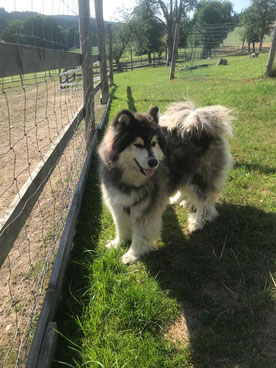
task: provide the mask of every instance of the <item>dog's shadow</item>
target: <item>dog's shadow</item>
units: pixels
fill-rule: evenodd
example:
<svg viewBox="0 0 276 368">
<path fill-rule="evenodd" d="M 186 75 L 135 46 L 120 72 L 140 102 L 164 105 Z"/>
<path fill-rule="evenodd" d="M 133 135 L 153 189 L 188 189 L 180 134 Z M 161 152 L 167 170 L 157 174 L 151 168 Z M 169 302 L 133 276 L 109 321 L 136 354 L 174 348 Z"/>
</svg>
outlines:
<svg viewBox="0 0 276 368">
<path fill-rule="evenodd" d="M 177 208 L 169 207 L 164 216 L 161 247 L 143 259 L 148 270 L 158 281 L 162 289 L 179 302 L 183 314 L 168 329 L 167 336 L 178 345 L 184 346 L 189 342 L 191 348 L 192 360 L 195 367 L 231 367 L 235 366 L 264 367 L 272 367 L 276 360 L 276 348 L 272 341 L 276 339 L 276 317 L 272 306 L 273 302 L 272 292 L 274 279 L 276 248 L 276 214 L 266 213 L 250 206 L 239 206 L 225 204 L 217 208 L 221 215 L 212 223 L 206 225 L 204 229 L 191 235 L 185 234 L 185 217 L 182 225 L 181 215 L 184 211 Z"/>
</svg>

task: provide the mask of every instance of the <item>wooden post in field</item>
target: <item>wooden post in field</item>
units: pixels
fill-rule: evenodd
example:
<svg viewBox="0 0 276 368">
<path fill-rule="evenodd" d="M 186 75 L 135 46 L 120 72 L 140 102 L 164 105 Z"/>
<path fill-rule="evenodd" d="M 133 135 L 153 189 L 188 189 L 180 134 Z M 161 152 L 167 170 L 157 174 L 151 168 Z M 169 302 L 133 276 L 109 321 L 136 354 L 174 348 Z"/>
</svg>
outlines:
<svg viewBox="0 0 276 368">
<path fill-rule="evenodd" d="M 112 85 L 114 84 L 113 77 L 113 59 L 112 42 L 112 24 L 108 24 L 108 45 L 109 51 L 108 55 L 109 61 L 109 72 L 110 84 Z"/>
<path fill-rule="evenodd" d="M 274 59 L 276 51 L 276 20 L 275 22 L 274 29 L 272 39 L 272 41 L 269 54 L 267 63 L 266 68 L 264 74 L 265 77 L 269 77 L 273 67 Z"/>
<path fill-rule="evenodd" d="M 170 80 L 173 79 L 174 79 L 175 67 L 177 55 L 178 46 L 179 36 L 179 25 L 177 22 L 175 29 L 174 41 L 173 48 L 172 58 L 171 67 Z"/>
<path fill-rule="evenodd" d="M 133 58 L 132 49 L 130 49 L 131 65 L 131 69 L 133 72 Z"/>
<path fill-rule="evenodd" d="M 89 147 L 92 136 L 95 129 L 94 107 L 93 78 L 93 67 L 91 47 L 90 30 L 90 11 L 89 0 L 78 0 L 79 12 L 79 21 L 80 43 L 80 48 L 82 56 L 82 62 L 83 90 L 84 109 L 85 119 L 85 130 L 86 148 Z"/>
<path fill-rule="evenodd" d="M 97 39 L 99 54 L 100 69 L 101 87 L 101 94 L 102 92 L 101 102 L 102 104 L 106 104 L 108 100 L 109 96 L 109 90 L 107 72 L 106 52 L 105 45 L 105 33 L 103 15 L 103 1 L 101 0 L 94 0 L 95 8 L 96 23 L 97 31 Z"/>
</svg>

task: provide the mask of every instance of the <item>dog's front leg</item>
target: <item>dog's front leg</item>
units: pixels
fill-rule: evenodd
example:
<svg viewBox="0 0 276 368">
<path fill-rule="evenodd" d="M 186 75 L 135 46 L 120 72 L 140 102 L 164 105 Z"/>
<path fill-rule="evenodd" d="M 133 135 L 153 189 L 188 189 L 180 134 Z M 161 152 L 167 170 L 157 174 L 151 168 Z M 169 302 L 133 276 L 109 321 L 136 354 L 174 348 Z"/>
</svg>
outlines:
<svg viewBox="0 0 276 368">
<path fill-rule="evenodd" d="M 116 229 L 116 235 L 115 239 L 106 244 L 107 249 L 108 248 L 116 248 L 120 242 L 131 240 L 132 236 L 132 224 L 129 215 L 128 211 L 125 209 L 120 205 L 116 204 L 112 204 L 112 206 L 110 205 L 109 207 L 112 214 L 113 219 Z"/>
<path fill-rule="evenodd" d="M 161 223 L 162 219 L 159 213 L 154 216 L 141 217 L 134 220 L 133 227 L 133 231 L 132 242 L 130 247 L 128 251 L 123 255 L 122 259 L 123 263 L 127 264 L 132 263 L 140 259 L 142 255 L 150 251 L 152 246 L 153 240 L 157 239 L 160 235 L 161 229 Z"/>
</svg>

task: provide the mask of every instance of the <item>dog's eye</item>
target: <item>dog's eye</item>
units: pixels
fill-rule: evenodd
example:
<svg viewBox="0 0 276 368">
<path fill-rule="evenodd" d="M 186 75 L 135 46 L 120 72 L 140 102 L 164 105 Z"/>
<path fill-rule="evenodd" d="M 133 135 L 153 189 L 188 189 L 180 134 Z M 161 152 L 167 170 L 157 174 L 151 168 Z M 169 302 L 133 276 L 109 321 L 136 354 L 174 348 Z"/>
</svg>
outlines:
<svg viewBox="0 0 276 368">
<path fill-rule="evenodd" d="M 155 141 L 154 141 L 151 143 L 152 147 L 155 147 L 157 142 Z"/>
<path fill-rule="evenodd" d="M 137 144 L 139 143 L 135 144 L 134 145 L 134 146 L 140 149 L 143 149 L 145 147 L 141 144 Z"/>
</svg>

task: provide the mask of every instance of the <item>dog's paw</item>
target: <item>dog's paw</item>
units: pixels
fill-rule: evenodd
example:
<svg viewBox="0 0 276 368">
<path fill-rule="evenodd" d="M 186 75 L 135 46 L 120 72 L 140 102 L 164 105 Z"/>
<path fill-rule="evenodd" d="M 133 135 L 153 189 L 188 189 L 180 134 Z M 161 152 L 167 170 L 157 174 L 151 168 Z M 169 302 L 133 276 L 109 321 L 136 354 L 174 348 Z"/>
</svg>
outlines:
<svg viewBox="0 0 276 368">
<path fill-rule="evenodd" d="M 117 239 L 113 239 L 115 240 L 112 240 L 104 246 L 107 248 L 108 249 L 117 248 L 119 244 L 119 241 Z"/>
<path fill-rule="evenodd" d="M 214 206 L 210 206 L 207 211 L 206 218 L 206 220 L 210 222 L 214 220 L 215 218 L 219 216 L 219 214 L 215 207 Z"/>
<path fill-rule="evenodd" d="M 169 203 L 172 205 L 176 205 L 180 203 L 182 199 L 181 193 L 180 191 L 176 191 L 178 192 L 173 196 L 169 198 Z"/>
<path fill-rule="evenodd" d="M 121 259 L 124 264 L 130 264 L 136 262 L 140 257 L 139 255 L 135 255 L 132 250 L 129 249 L 128 252 L 127 252 L 123 255 Z"/>
<path fill-rule="evenodd" d="M 188 231 L 191 233 L 196 231 L 199 230 L 203 229 L 203 224 L 199 223 L 192 222 L 188 224 Z"/>
</svg>

